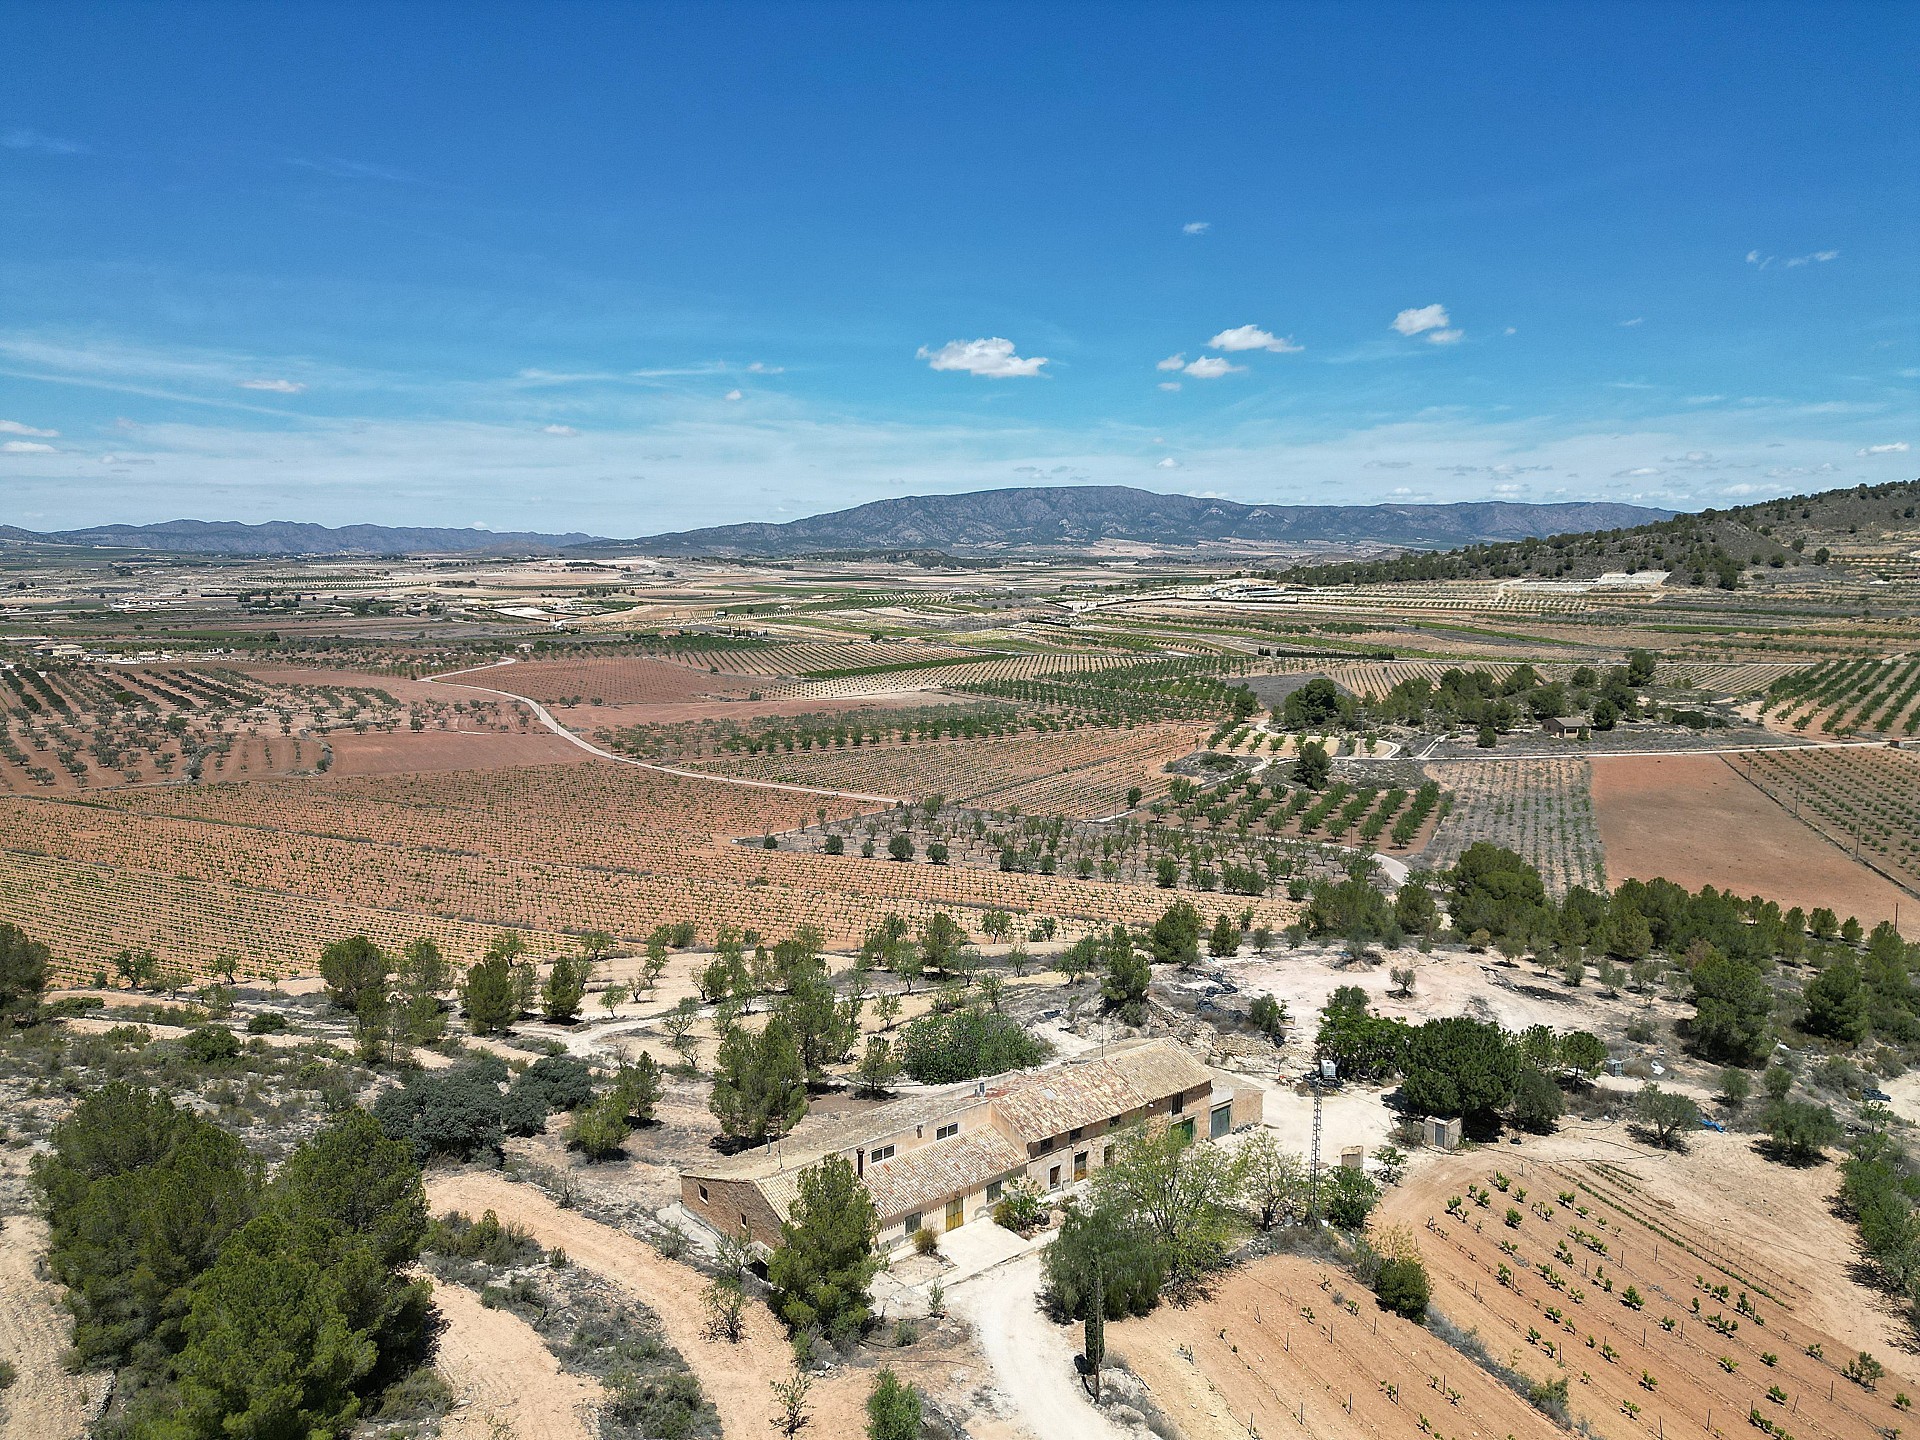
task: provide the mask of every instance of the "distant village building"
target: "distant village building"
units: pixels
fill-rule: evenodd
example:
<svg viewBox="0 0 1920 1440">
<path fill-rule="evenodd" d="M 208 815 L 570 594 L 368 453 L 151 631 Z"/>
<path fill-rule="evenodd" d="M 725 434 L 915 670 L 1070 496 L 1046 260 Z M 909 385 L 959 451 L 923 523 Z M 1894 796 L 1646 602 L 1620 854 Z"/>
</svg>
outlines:
<svg viewBox="0 0 1920 1440">
<path fill-rule="evenodd" d="M 1577 734 L 1577 727 L 1558 717 L 1547 717 L 1542 721 L 1541 728 L 1543 735 L 1552 738 L 1571 738 Z"/>
<path fill-rule="evenodd" d="M 881 1250 L 897 1248 L 925 1226 L 947 1231 L 989 1214 L 1007 1186 L 1023 1177 L 1047 1193 L 1086 1178 L 1109 1159 L 1114 1132 L 1139 1123 L 1155 1130 L 1175 1129 L 1190 1139 L 1217 1138 L 1262 1118 L 1262 1091 L 1237 1087 L 1167 1040 L 1140 1040 L 1108 1048 L 1100 1054 L 1028 1072 L 908 1096 L 852 1117 L 823 1124 L 753 1151 L 684 1168 L 681 1177 L 683 1207 L 717 1233 L 740 1235 L 761 1246 L 774 1247 L 797 1194 L 800 1174 L 830 1155 L 844 1157 L 875 1200 Z"/>
</svg>

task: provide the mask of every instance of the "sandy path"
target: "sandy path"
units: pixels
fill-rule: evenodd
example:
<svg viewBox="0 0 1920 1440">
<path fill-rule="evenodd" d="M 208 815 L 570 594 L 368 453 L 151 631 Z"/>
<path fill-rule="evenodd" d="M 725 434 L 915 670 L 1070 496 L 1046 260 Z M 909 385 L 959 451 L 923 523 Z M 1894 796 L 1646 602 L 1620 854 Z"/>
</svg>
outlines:
<svg viewBox="0 0 1920 1440">
<path fill-rule="evenodd" d="M 475 1293 L 459 1285 L 435 1281 L 433 1299 L 445 1323 L 436 1351 L 436 1367 L 454 1393 L 456 1409 L 440 1429 L 445 1440 L 493 1440 L 502 1424 L 510 1426 L 515 1440 L 592 1440 L 587 1416 L 602 1394 L 600 1385 L 584 1377 L 565 1373 L 533 1327 L 508 1311 L 485 1308 Z"/>
<path fill-rule="evenodd" d="M 1039 1309 L 1037 1297 L 1043 1283 L 1041 1254 L 1037 1252 L 957 1285 L 948 1302 L 954 1310 L 969 1319 L 993 1373 L 994 1383 L 1035 1440 L 1126 1440 L 1128 1434 L 1095 1411 L 1076 1375 L 1077 1332 L 1054 1324 Z"/>
<path fill-rule="evenodd" d="M 790 1372 L 790 1351 L 782 1327 L 763 1304 L 748 1305 L 746 1337 L 736 1345 L 707 1338 L 699 1298 L 707 1282 L 696 1270 L 667 1260 L 646 1243 L 574 1211 L 560 1209 L 540 1191 L 487 1172 L 462 1172 L 428 1177 L 428 1203 L 435 1214 L 456 1208 L 474 1217 L 491 1208 L 503 1221 L 518 1221 L 545 1247 L 563 1247 L 572 1262 L 585 1266 L 623 1288 L 657 1315 L 667 1340 L 684 1356 L 719 1414 L 726 1437 L 766 1436 L 773 1412 L 768 1382 Z M 843 1371 L 816 1379 L 810 1401 L 815 1435 L 856 1436 L 865 1428 L 866 1377 Z"/>
<path fill-rule="evenodd" d="M 59 1287 L 35 1275 L 34 1258 L 46 1251 L 46 1224 L 35 1216 L 9 1216 L 0 1230 L 0 1357 L 10 1360 L 18 1371 L 15 1383 L 0 1394 L 0 1436 L 8 1440 L 76 1440 L 84 1434 L 95 1396 L 105 1385 L 104 1377 L 68 1375 L 60 1362 L 69 1342 L 71 1321 L 59 1306 Z"/>
</svg>

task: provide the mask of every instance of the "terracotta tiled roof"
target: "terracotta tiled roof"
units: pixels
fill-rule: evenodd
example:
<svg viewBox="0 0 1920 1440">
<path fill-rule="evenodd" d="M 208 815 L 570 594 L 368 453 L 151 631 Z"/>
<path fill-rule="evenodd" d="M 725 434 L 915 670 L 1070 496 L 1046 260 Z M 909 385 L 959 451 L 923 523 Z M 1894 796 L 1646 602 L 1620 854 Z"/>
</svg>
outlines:
<svg viewBox="0 0 1920 1440">
<path fill-rule="evenodd" d="M 958 1195 L 964 1195 L 1022 1168 L 1026 1159 L 1009 1141 L 992 1129 L 984 1128 L 914 1149 L 881 1164 L 866 1167 L 865 1182 L 873 1197 L 883 1227 L 910 1213 L 931 1209 Z"/>
<path fill-rule="evenodd" d="M 1155 1102 L 1211 1083 L 1209 1072 L 1181 1048 L 1166 1042 L 1152 1042 L 1017 1078 L 993 1095 L 995 1116 L 1024 1142 L 1032 1143 L 1138 1110 Z"/>
</svg>

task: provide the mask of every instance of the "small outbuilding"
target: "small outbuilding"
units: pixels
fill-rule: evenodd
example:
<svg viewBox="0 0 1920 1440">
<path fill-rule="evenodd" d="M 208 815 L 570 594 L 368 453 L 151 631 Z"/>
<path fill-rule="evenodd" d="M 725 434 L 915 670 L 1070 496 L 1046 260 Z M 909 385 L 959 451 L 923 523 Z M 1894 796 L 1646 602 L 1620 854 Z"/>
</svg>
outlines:
<svg viewBox="0 0 1920 1440">
<path fill-rule="evenodd" d="M 1426 1144 L 1432 1147 L 1447 1150 L 1457 1149 L 1461 1140 L 1461 1121 L 1458 1117 L 1444 1118 L 1429 1116 L 1423 1123 L 1423 1135 Z"/>
</svg>

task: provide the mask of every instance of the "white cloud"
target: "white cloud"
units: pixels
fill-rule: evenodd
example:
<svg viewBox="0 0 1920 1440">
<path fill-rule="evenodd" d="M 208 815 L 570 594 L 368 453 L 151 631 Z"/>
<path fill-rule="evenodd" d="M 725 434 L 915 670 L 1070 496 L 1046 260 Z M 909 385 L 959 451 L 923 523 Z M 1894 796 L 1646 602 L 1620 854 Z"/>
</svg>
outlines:
<svg viewBox="0 0 1920 1440">
<path fill-rule="evenodd" d="M 1405 308 L 1397 314 L 1390 327 L 1403 336 L 1411 338 L 1425 333 L 1439 331 L 1444 333 L 1451 323 L 1447 310 L 1442 304 L 1433 304 L 1422 307 Z"/>
<path fill-rule="evenodd" d="M 1889 454 L 1906 453 L 1909 449 L 1909 444 L 1904 441 L 1898 441 L 1868 446 L 1855 452 L 1860 457 L 1869 457 Z"/>
<path fill-rule="evenodd" d="M 723 398 L 728 401 L 740 401 L 744 398 L 742 390 L 736 389 L 728 391 Z"/>
<path fill-rule="evenodd" d="M 1692 405 L 1704 405 L 1713 404 L 1725 400 L 1726 396 L 1718 394 L 1690 396 L 1685 398 L 1685 403 Z"/>
<path fill-rule="evenodd" d="M 1165 381 L 1159 383 L 1158 388 L 1163 391 L 1170 392 L 1179 392 L 1182 388 L 1181 382 L 1176 381 Z"/>
<path fill-rule="evenodd" d="M 1173 457 L 1169 456 L 1158 461 L 1154 468 L 1162 470 L 1171 470 L 1180 468 L 1180 462 Z"/>
<path fill-rule="evenodd" d="M 82 143 L 50 136 L 25 128 L 12 128 L 0 135 L 0 147 L 17 150 L 34 151 L 51 154 L 79 154 L 88 153 L 88 147 Z"/>
<path fill-rule="evenodd" d="M 1207 233 L 1211 227 L 1211 221 L 1191 221 L 1182 226 L 1183 235 L 1195 236 Z"/>
<path fill-rule="evenodd" d="M 1163 371 L 1177 371 L 1182 369 L 1186 363 L 1184 351 L 1167 357 L 1156 363 L 1156 369 Z"/>
<path fill-rule="evenodd" d="M 35 428 L 16 421 L 0 420 L 0 433 L 42 438 L 57 438 L 59 432 L 55 430 Z"/>
<path fill-rule="evenodd" d="M 1745 259 L 1746 263 L 1759 269 L 1764 270 L 1777 264 L 1782 268 L 1795 268 L 1817 263 L 1824 264 L 1838 258 L 1840 252 L 1836 249 L 1826 249 L 1782 260 L 1754 249 L 1747 252 Z"/>
<path fill-rule="evenodd" d="M 277 378 L 271 379 L 252 379 L 238 381 L 239 388 L 290 395 L 301 393 L 307 388 L 305 384 Z"/>
<path fill-rule="evenodd" d="M 1262 350 L 1277 353 L 1296 353 L 1306 348 L 1294 342 L 1291 337 L 1277 337 L 1270 332 L 1252 324 L 1248 324 L 1222 331 L 1207 341 L 1209 348 L 1230 352 Z"/>
<path fill-rule="evenodd" d="M 100 462 L 105 465 L 114 466 L 152 465 L 157 462 L 151 457 L 125 455 L 113 453 L 105 453 L 100 458 Z"/>
<path fill-rule="evenodd" d="M 48 454 L 55 453 L 55 447 L 35 441 L 8 441 L 0 444 L 0 453 L 21 455 L 28 454 Z"/>
<path fill-rule="evenodd" d="M 936 351 L 922 345 L 916 353 L 917 358 L 927 360 L 932 369 L 938 371 L 960 371 L 986 378 L 1006 378 L 1039 376 L 1043 365 L 1049 363 L 1047 357 L 1019 357 L 1013 342 L 1004 338 L 993 337 L 964 341 L 950 341 Z"/>
<path fill-rule="evenodd" d="M 1517 328 L 1513 326 L 1507 326 L 1502 333 L 1506 336 L 1512 336 L 1517 334 Z"/>
<path fill-rule="evenodd" d="M 578 429 L 572 426 L 555 423 L 542 427 L 542 433 L 551 435 L 567 437 L 576 436 L 580 433 Z"/>
<path fill-rule="evenodd" d="M 1364 462 L 1363 468 L 1372 469 L 1403 469 L 1411 467 L 1412 462 L 1404 460 L 1380 460 L 1376 459 Z"/>
<path fill-rule="evenodd" d="M 1236 372 L 1242 371 L 1247 367 L 1234 365 L 1223 358 L 1215 356 L 1201 356 L 1184 366 L 1184 373 L 1203 379 L 1215 379 Z"/>
<path fill-rule="evenodd" d="M 749 373 L 757 374 L 774 375 L 782 374 L 785 370 L 785 366 L 769 365 L 759 361 L 753 361 L 747 367 Z"/>
<path fill-rule="evenodd" d="M 1429 343 L 1439 345 L 1448 345 L 1456 343 L 1464 337 L 1464 330 L 1457 328 L 1428 331 L 1424 337 Z"/>
<path fill-rule="evenodd" d="M 1632 328 L 1640 326 L 1644 324 L 1644 317 L 1634 317 L 1629 319 L 1619 322 L 1621 328 Z"/>
</svg>

